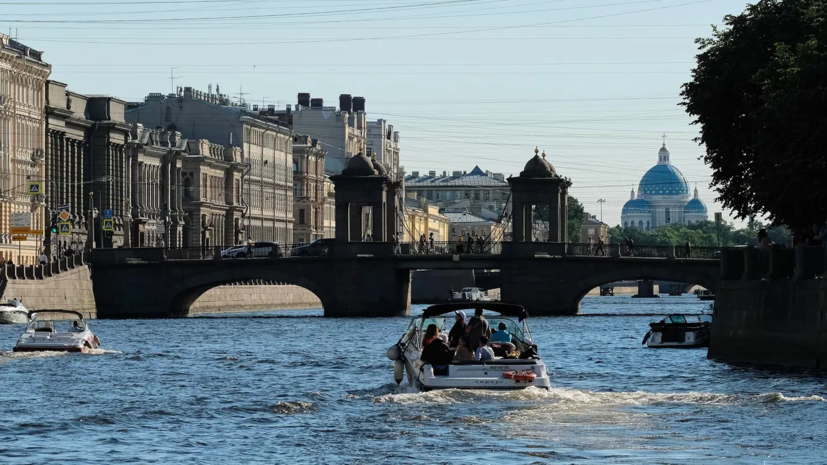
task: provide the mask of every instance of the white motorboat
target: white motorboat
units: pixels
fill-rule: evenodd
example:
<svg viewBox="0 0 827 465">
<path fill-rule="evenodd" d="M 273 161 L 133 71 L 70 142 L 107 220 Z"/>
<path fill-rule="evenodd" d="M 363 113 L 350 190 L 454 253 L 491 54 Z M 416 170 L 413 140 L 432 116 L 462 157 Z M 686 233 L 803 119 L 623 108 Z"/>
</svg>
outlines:
<svg viewBox="0 0 827 465">
<path fill-rule="evenodd" d="M 394 361 L 394 377 L 397 384 L 401 383 L 407 370 L 409 384 L 422 390 L 441 389 L 524 389 L 530 387 L 550 388 L 550 381 L 546 365 L 538 357 L 522 359 L 514 356 L 496 357 L 492 360 L 484 361 L 454 361 L 447 365 L 435 366 L 421 360 L 423 337 L 429 325 L 436 324 L 442 334 L 446 328 L 446 319 L 443 315 L 450 314 L 449 319 L 452 323 L 455 312 L 463 310 L 489 310 L 500 314 L 486 317 L 490 327 L 497 328 L 501 322 L 505 324 L 515 346 L 520 347 L 524 341 L 532 345 L 532 353 L 537 354 L 526 319 L 528 315 L 523 306 L 493 302 L 474 302 L 472 303 L 454 303 L 435 305 L 426 309 L 421 316 L 413 318 L 407 330 L 398 343 L 388 349 L 388 357 Z"/>
<path fill-rule="evenodd" d="M 712 319 L 712 315 L 703 314 L 699 315 L 682 315 L 676 314 L 668 316 L 659 322 L 651 323 L 649 332 L 645 335 L 642 343 L 651 348 L 680 348 L 703 347 L 708 345 Z"/>
<path fill-rule="evenodd" d="M 35 311 L 29 312 L 27 329 L 20 337 L 13 350 L 17 352 L 50 351 L 75 352 L 87 352 L 100 346 L 100 340 L 89 329 L 81 313 L 67 310 L 49 310 L 39 312 Z M 73 315 L 75 319 L 58 321 L 42 318 L 40 314 L 55 313 Z M 55 326 L 65 326 L 64 331 L 59 331 Z"/>
<path fill-rule="evenodd" d="M 0 304 L 0 324 L 24 324 L 28 322 L 28 311 L 24 305 L 19 301 L 15 299 L 11 299 L 4 303 Z"/>
</svg>

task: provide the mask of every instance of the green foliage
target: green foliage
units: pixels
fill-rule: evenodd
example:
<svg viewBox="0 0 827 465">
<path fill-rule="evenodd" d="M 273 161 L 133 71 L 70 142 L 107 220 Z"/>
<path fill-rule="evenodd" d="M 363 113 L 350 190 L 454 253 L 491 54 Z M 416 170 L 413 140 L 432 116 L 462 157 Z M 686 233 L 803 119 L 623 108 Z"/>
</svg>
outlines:
<svg viewBox="0 0 827 465">
<path fill-rule="evenodd" d="M 739 15 L 724 18 L 725 28 L 713 30 L 712 38 L 696 39 L 700 51 L 691 81 L 682 87 L 683 106 L 701 128 L 701 136 L 696 140 L 707 149 L 703 160 L 714 170 L 712 184 L 724 206 L 733 210 L 742 218 L 765 214 L 773 224 L 787 224 L 797 228 L 820 222 L 827 217 L 827 190 L 823 187 L 827 174 L 827 159 L 824 155 L 827 137 L 827 0 L 760 0 Z"/>
<path fill-rule="evenodd" d="M 575 198 L 569 195 L 568 199 L 567 222 L 567 231 L 569 242 L 579 242 L 580 240 L 582 226 L 584 222 L 584 212 L 585 214 L 584 206 Z"/>
<path fill-rule="evenodd" d="M 735 229 L 733 224 L 722 222 L 718 228 L 713 221 L 706 221 L 688 225 L 674 223 L 661 226 L 655 229 L 646 231 L 634 226 L 625 229 L 618 225 L 609 230 L 611 243 L 622 244 L 627 236 L 638 245 L 657 245 L 661 246 L 672 245 L 683 245 L 688 238 L 695 247 L 715 247 L 719 244 L 724 247 L 748 244 L 757 245 L 757 232 L 762 228 L 766 228 L 770 239 L 776 243 L 789 245 L 790 234 L 786 227 L 771 227 L 752 220 L 746 228 Z"/>
<path fill-rule="evenodd" d="M 575 242 L 579 242 L 582 226 L 584 222 L 584 206 L 575 198 L 568 195 L 567 214 L 567 230 L 569 241 Z M 544 221 L 548 221 L 548 212 L 549 210 L 547 205 L 541 205 L 534 211 L 535 218 Z"/>
</svg>

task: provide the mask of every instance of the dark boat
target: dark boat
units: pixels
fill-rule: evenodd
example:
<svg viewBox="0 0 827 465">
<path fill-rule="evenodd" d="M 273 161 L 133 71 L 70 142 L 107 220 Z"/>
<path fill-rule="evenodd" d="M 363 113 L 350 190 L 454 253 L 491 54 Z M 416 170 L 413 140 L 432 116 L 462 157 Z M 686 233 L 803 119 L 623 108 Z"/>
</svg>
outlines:
<svg viewBox="0 0 827 465">
<path fill-rule="evenodd" d="M 659 322 L 651 323 L 649 332 L 645 335 L 642 343 L 651 348 L 683 348 L 708 346 L 712 319 L 711 315 L 676 315 L 670 315 Z"/>
</svg>

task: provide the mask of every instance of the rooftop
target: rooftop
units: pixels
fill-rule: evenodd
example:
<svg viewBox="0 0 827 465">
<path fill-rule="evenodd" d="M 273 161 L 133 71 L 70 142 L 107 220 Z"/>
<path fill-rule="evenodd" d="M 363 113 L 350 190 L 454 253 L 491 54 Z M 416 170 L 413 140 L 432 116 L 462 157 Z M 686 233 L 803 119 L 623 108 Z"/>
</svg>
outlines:
<svg viewBox="0 0 827 465">
<path fill-rule="evenodd" d="M 484 187 L 499 187 L 508 188 L 508 184 L 505 180 L 503 174 L 484 171 L 477 166 L 469 173 L 454 171 L 450 176 L 446 171 L 441 176 L 432 171 L 426 176 L 420 176 L 418 171 L 413 172 L 409 175 L 405 177 L 405 184 L 407 188 L 424 187 L 454 187 L 461 186 Z"/>
<path fill-rule="evenodd" d="M 491 221 L 481 217 L 466 212 L 458 213 L 445 212 L 443 215 L 446 216 L 451 224 L 460 223 L 478 223 L 482 222 L 487 223 Z"/>
</svg>

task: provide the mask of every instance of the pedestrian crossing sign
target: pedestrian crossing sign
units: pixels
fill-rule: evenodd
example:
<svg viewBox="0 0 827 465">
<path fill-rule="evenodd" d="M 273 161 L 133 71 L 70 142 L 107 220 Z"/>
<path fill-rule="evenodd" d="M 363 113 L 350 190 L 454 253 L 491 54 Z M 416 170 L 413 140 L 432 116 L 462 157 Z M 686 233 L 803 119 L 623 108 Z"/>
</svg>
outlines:
<svg viewBox="0 0 827 465">
<path fill-rule="evenodd" d="M 65 222 L 61 222 L 59 225 L 59 235 L 71 235 L 72 231 L 72 228 L 71 223 Z"/>
<path fill-rule="evenodd" d="M 114 220 L 112 219 L 104 219 L 103 222 L 103 230 L 106 231 L 114 231 Z"/>
<path fill-rule="evenodd" d="M 31 195 L 38 195 L 42 193 L 42 191 L 41 186 L 42 188 L 41 182 L 29 182 L 28 185 L 28 193 Z"/>
</svg>

